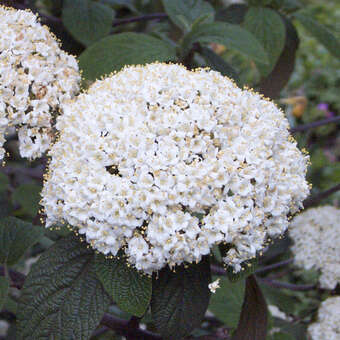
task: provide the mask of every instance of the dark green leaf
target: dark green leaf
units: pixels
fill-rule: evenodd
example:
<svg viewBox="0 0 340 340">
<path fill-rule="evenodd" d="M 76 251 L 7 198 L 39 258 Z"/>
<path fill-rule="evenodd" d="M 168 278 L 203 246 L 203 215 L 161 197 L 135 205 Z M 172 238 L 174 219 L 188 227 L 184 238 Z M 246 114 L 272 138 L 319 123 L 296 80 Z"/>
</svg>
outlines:
<svg viewBox="0 0 340 340">
<path fill-rule="evenodd" d="M 282 17 L 286 27 L 286 40 L 284 48 L 273 70 L 266 78 L 262 79 L 259 85 L 259 91 L 267 97 L 275 99 L 274 98 L 278 97 L 281 91 L 289 80 L 292 73 L 294 69 L 296 52 L 299 44 L 299 41 L 296 30 L 289 20 L 284 17 Z"/>
<path fill-rule="evenodd" d="M 0 221 L 0 263 L 7 263 L 8 265 L 12 265 L 18 262 L 24 254 L 28 248 L 38 242 L 43 233 L 43 229 L 32 225 L 31 223 L 23 221 L 14 217 L 6 217 Z"/>
<path fill-rule="evenodd" d="M 138 317 L 142 317 L 148 308 L 151 299 L 152 289 L 152 282 L 151 278 L 138 272 L 135 268 L 127 264 L 126 260 L 120 256 L 113 259 L 107 259 L 102 254 L 96 255 L 96 272 L 106 291 L 111 296 L 113 300 L 121 309 Z"/>
<path fill-rule="evenodd" d="M 6 277 L 0 277 L 0 311 L 1 311 L 4 304 L 7 298 L 9 287 L 9 283 Z"/>
<path fill-rule="evenodd" d="M 42 339 L 67 340 L 71 339 L 78 340 L 88 339 L 99 323 L 111 300 L 95 275 L 94 258 L 93 251 L 83 244 L 72 234 L 58 242 L 41 256 L 37 263 L 33 265 L 24 285 L 18 308 L 18 339 L 33 340 Z"/>
<path fill-rule="evenodd" d="M 168 267 L 160 271 L 158 275 L 153 281 L 153 291 L 151 303 L 151 312 L 157 329 L 166 340 L 178 340 L 187 335 L 195 328 L 199 326 L 208 306 L 210 295 L 208 285 L 211 281 L 209 258 L 205 258 L 199 264 L 192 264 L 185 268 L 182 266 L 176 267 L 176 272 L 172 272 Z"/>
<path fill-rule="evenodd" d="M 326 47 L 331 54 L 340 59 L 340 43 L 329 29 L 312 18 L 300 12 L 295 12 L 294 17 L 322 44 Z"/>
<path fill-rule="evenodd" d="M 269 58 L 269 64 L 266 65 L 261 62 L 257 62 L 257 65 L 262 75 L 265 76 L 271 72 L 283 50 L 285 42 L 285 26 L 280 15 L 271 9 L 262 7 L 251 7 L 246 13 L 244 21 L 244 27 L 250 32 L 262 43 Z"/>
<path fill-rule="evenodd" d="M 240 319 L 238 326 L 231 340 L 262 340 L 266 338 L 267 330 L 267 307 L 266 302 L 258 285 L 255 276 L 251 274 L 246 280 L 246 285 L 244 302 L 242 308 Z"/>
<path fill-rule="evenodd" d="M 273 334 L 272 339 L 273 340 L 295 340 L 297 339 L 293 336 L 289 334 L 280 332 L 278 333 Z"/>
<path fill-rule="evenodd" d="M 41 186 L 38 185 L 32 182 L 33 183 L 28 183 L 22 184 L 16 188 L 12 195 L 12 200 L 16 203 L 20 204 L 23 212 L 33 217 L 38 213 L 39 207 L 40 196 Z"/>
<path fill-rule="evenodd" d="M 109 7 L 103 4 L 90 0 L 64 0 L 63 5 L 62 19 L 65 26 L 74 38 L 85 45 L 89 45 L 109 34 L 111 29 L 114 16 L 114 11 Z"/>
<path fill-rule="evenodd" d="M 239 25 L 243 22 L 244 18 L 245 15 L 248 9 L 248 6 L 244 4 L 232 4 L 226 8 L 216 14 L 216 20 L 221 21 L 225 21 L 232 24 L 239 24 Z"/>
<path fill-rule="evenodd" d="M 174 47 L 159 39 L 143 34 L 129 32 L 114 35 L 104 38 L 91 46 L 81 54 L 79 59 L 80 63 L 80 67 L 83 71 L 83 76 L 87 79 L 95 79 L 121 69 L 124 65 L 135 64 L 143 64 L 158 61 L 167 61 L 176 59 L 176 51 Z"/>
<path fill-rule="evenodd" d="M 186 54 L 190 49 L 193 43 L 197 42 L 204 43 L 209 43 L 213 42 L 225 45 L 228 48 L 234 49 L 257 61 L 261 61 L 268 64 L 268 57 L 263 47 L 257 39 L 248 31 L 238 25 L 235 25 L 222 22 L 215 22 L 213 23 L 207 23 L 193 26 L 192 31 L 185 36 L 182 44 L 183 54 Z"/>
<path fill-rule="evenodd" d="M 222 277 L 220 280 L 220 288 L 216 289 L 216 293 L 212 294 L 210 303 L 208 309 L 220 320 L 225 323 L 228 327 L 235 328 L 237 326 L 242 308 L 244 298 L 245 288 L 245 282 L 246 281 L 242 280 L 236 283 L 232 283 L 226 278 Z"/>
<path fill-rule="evenodd" d="M 205 16 L 205 22 L 212 22 L 214 19 L 214 9 L 207 1 L 199 0 L 185 0 L 187 1 L 179 0 L 162 0 L 166 13 L 168 14 L 172 22 L 180 28 L 184 30 L 190 30 L 191 25 L 200 17 Z"/>
<path fill-rule="evenodd" d="M 237 79 L 237 74 L 233 67 L 226 62 L 223 58 L 218 55 L 213 51 L 209 48 L 205 47 L 201 47 L 199 52 L 204 58 L 208 66 L 214 70 L 219 71 L 222 75 L 227 76 L 235 80 Z"/>
<path fill-rule="evenodd" d="M 279 309 L 288 314 L 293 312 L 294 311 L 294 307 L 299 301 L 298 299 L 285 293 L 284 290 L 280 290 L 269 286 L 264 284 L 260 284 L 261 289 L 268 303 L 277 306 Z"/>
</svg>

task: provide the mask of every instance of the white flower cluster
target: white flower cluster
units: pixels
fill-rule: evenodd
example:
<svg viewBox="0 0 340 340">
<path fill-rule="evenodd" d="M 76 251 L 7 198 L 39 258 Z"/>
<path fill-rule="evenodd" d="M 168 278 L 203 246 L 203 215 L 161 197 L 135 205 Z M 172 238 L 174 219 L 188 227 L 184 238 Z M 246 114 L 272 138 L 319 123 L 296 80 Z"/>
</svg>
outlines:
<svg viewBox="0 0 340 340">
<path fill-rule="evenodd" d="M 0 160 L 4 158 L 4 146 L 6 129 L 10 126 L 18 126 L 18 135 L 20 143 L 20 155 L 32 159 L 38 157 L 47 150 L 53 137 L 52 125 L 61 103 L 79 92 L 80 76 L 75 58 L 62 51 L 53 35 L 49 32 L 48 28 L 41 25 L 34 14 L 28 11 L 11 9 L 0 6 Z"/>
<path fill-rule="evenodd" d="M 294 218 L 290 227 L 290 235 L 294 242 L 292 248 L 295 258 L 295 264 L 308 270 L 313 268 L 321 271 L 320 282 L 320 287 L 327 289 L 334 289 L 340 281 L 340 235 L 339 231 L 340 221 L 340 209 L 330 206 L 325 206 L 307 210 Z"/>
<path fill-rule="evenodd" d="M 340 296 L 336 296 L 334 297 L 330 297 L 321 303 L 318 313 L 318 321 L 312 324 L 308 328 L 308 332 L 312 340 L 340 340 Z"/>
<path fill-rule="evenodd" d="M 223 261 L 239 272 L 242 262 L 253 257 L 264 245 L 268 236 L 274 237 L 284 232 L 288 225 L 287 214 L 298 211 L 309 191 L 305 176 L 308 157 L 300 152 L 288 131 L 288 123 L 283 114 L 273 103 L 248 90 L 241 90 L 230 80 L 217 72 L 201 69 L 191 72 L 180 65 L 155 63 L 144 66 L 128 67 L 108 78 L 95 82 L 86 93 L 65 104 L 56 126 L 61 136 L 50 151 L 51 161 L 42 194 L 42 201 L 47 217 L 47 227 L 62 220 L 78 229 L 92 246 L 104 254 L 115 255 L 122 247 L 130 263 L 149 274 L 167 265 L 171 267 L 186 262 L 200 261 L 216 244 L 223 243 L 230 247 Z"/>
</svg>

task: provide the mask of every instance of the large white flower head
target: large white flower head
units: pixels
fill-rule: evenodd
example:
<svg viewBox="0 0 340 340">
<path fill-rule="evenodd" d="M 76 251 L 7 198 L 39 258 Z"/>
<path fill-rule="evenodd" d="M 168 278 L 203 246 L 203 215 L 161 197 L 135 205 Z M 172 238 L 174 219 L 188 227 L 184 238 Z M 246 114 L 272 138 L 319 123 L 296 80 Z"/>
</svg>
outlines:
<svg viewBox="0 0 340 340">
<path fill-rule="evenodd" d="M 320 282 L 320 287 L 327 289 L 334 289 L 340 281 L 340 235 L 339 230 L 340 224 L 340 209 L 330 206 L 321 207 L 310 209 L 300 214 L 293 219 L 291 224 L 289 233 L 294 242 L 292 248 L 295 258 L 295 263 L 299 266 L 308 270 L 313 268 L 321 271 Z"/>
<path fill-rule="evenodd" d="M 34 14 L 30 11 L 16 10 L 0 6 L 0 161 L 4 156 L 3 145 L 5 141 L 5 134 L 8 126 L 16 126 L 18 131 L 20 154 L 24 157 L 32 159 L 41 156 L 48 148 L 53 137 L 52 125 L 60 105 L 64 101 L 73 97 L 79 90 L 80 76 L 77 63 L 74 57 L 69 55 L 61 50 L 56 39 L 49 31 L 47 27 L 41 25 Z"/>
<path fill-rule="evenodd" d="M 340 340 L 340 296 L 336 296 L 327 298 L 326 300 L 322 302 L 318 312 L 318 321 L 312 324 L 308 327 L 308 333 L 312 340 Z"/>
<path fill-rule="evenodd" d="M 128 67 L 104 80 L 96 81 L 88 91 L 65 105 L 57 123 L 60 137 L 50 151 L 51 161 L 42 194 L 42 201 L 47 218 L 47 227 L 63 220 L 77 228 L 94 248 L 105 254 L 115 255 L 120 248 L 124 250 L 129 262 L 148 274 L 167 265 L 171 267 L 186 262 L 200 261 L 203 255 L 207 255 L 215 244 L 224 243 L 230 248 L 223 261 L 239 272 L 242 262 L 255 256 L 257 251 L 263 248 L 267 236 L 278 236 L 288 227 L 287 215 L 298 210 L 309 191 L 305 175 L 308 158 L 298 150 L 288 131 L 288 123 L 283 114 L 273 103 L 250 91 L 240 89 L 230 80 L 217 72 L 201 69 L 192 72 L 180 65 L 155 63 L 144 66 Z"/>
</svg>

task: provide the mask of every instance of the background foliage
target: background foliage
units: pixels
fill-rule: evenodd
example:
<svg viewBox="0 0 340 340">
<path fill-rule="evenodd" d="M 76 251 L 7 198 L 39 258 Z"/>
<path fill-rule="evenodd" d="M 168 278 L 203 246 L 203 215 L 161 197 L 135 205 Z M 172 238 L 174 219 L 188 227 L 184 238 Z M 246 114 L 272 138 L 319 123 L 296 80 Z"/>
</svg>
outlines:
<svg viewBox="0 0 340 340">
<path fill-rule="evenodd" d="M 179 267 L 176 274 L 166 269 L 153 278 L 142 276 L 119 259 L 108 260 L 94 252 L 67 230 L 56 226 L 53 231 L 43 229 L 39 207 L 40 192 L 46 158 L 30 163 L 18 157 L 16 134 L 13 130 L 5 146 L 10 155 L 0 173 L 0 320 L 6 320 L 10 325 L 6 339 L 123 339 L 179 339 L 186 335 L 200 339 L 236 339 L 269 340 L 306 340 L 306 325 L 315 319 L 318 306 L 329 294 L 340 294 L 339 286 L 332 293 L 317 288 L 318 273 L 298 270 L 292 264 L 288 235 L 274 242 L 256 262 L 245 265 L 242 275 L 236 275 L 219 267 L 223 249 L 214 249 L 214 255 L 187 269 Z M 59 38 L 64 49 L 78 57 L 83 74 L 83 88 L 88 87 L 95 79 L 119 70 L 127 64 L 140 64 L 155 61 L 180 62 L 189 68 L 209 67 L 233 78 L 241 86 L 250 86 L 275 100 L 286 112 L 300 147 L 306 147 L 310 152 L 312 164 L 308 176 L 313 185 L 312 198 L 307 205 L 326 203 L 339 205 L 340 193 L 335 189 L 320 196 L 326 190 L 340 186 L 340 143 L 339 124 L 318 124 L 323 119 L 327 123 L 339 117 L 340 99 L 338 92 L 340 81 L 340 6 L 337 1 L 287 0 L 251 0 L 240 2 L 224 0 L 97 0 L 26 0 L 1 2 L 20 9 L 29 8 L 38 13 L 42 20 Z M 285 320 L 267 315 L 266 303 L 276 306 L 290 317 Z M 209 299 L 210 270 L 214 279 L 220 276 L 220 289 Z"/>
</svg>

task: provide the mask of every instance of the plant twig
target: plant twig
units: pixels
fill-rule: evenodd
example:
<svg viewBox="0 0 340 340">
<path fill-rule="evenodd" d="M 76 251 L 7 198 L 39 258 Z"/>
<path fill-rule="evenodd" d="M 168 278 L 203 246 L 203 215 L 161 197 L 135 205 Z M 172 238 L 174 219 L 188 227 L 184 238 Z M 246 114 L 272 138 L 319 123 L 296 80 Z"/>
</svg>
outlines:
<svg viewBox="0 0 340 340">
<path fill-rule="evenodd" d="M 217 265 L 212 264 L 210 267 L 211 269 L 212 274 L 222 276 L 226 275 L 226 270 L 224 268 Z"/>
<path fill-rule="evenodd" d="M 262 267 L 255 270 L 255 273 L 258 274 L 267 272 L 277 268 L 279 268 L 290 264 L 293 263 L 294 259 L 290 259 L 286 260 L 269 265 L 265 266 Z"/>
<path fill-rule="evenodd" d="M 291 129 L 291 133 L 295 133 L 305 131 L 307 130 L 316 128 L 320 126 L 327 125 L 327 124 L 340 122 L 340 115 L 338 116 L 332 117 L 314 122 L 297 126 L 296 127 Z"/>
<path fill-rule="evenodd" d="M 146 330 L 143 330 L 139 328 L 131 328 L 129 327 L 130 319 L 129 321 L 118 318 L 109 314 L 105 314 L 101 321 L 101 325 L 105 326 L 115 331 L 117 335 L 130 336 L 134 336 L 136 339 L 141 340 L 162 340 L 161 336 Z"/>
<path fill-rule="evenodd" d="M 114 27 L 126 24 L 130 24 L 131 23 L 145 21 L 154 20 L 158 20 L 168 18 L 168 15 L 164 13 L 151 13 L 153 14 L 148 14 L 140 16 L 133 17 L 122 19 L 118 19 L 114 20 L 112 26 Z"/>
<path fill-rule="evenodd" d="M 312 206 L 314 206 L 320 203 L 321 201 L 329 196 L 334 193 L 338 191 L 340 191 L 340 183 L 327 190 L 310 197 L 306 199 L 303 203 L 304 209 L 306 209 Z"/>
<path fill-rule="evenodd" d="M 295 291 L 308 291 L 314 289 L 318 287 L 314 284 L 304 285 L 298 285 L 285 282 L 278 281 L 269 279 L 270 278 L 263 278 L 257 277 L 257 279 L 259 282 L 275 288 L 283 289 L 287 289 Z"/>
</svg>

